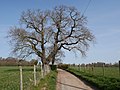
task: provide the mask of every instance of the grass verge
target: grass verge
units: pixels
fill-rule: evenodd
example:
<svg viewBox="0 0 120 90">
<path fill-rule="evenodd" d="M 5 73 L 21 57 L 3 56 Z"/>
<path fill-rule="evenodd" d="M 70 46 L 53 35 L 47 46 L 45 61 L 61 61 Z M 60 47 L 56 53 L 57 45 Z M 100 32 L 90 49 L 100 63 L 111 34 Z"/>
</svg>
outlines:
<svg viewBox="0 0 120 90">
<path fill-rule="evenodd" d="M 35 86 L 33 90 L 56 90 L 56 83 L 57 75 L 57 71 L 52 71 L 47 75 L 46 75 L 44 79 L 41 79 L 39 84 L 36 88 Z"/>
<path fill-rule="evenodd" d="M 86 81 L 95 86 L 99 88 L 97 89 L 104 90 L 120 90 L 120 78 L 113 78 L 102 76 L 89 74 L 84 72 L 80 72 L 80 71 L 73 69 L 69 68 L 66 70 L 73 74 L 79 78 L 81 78 Z"/>
</svg>

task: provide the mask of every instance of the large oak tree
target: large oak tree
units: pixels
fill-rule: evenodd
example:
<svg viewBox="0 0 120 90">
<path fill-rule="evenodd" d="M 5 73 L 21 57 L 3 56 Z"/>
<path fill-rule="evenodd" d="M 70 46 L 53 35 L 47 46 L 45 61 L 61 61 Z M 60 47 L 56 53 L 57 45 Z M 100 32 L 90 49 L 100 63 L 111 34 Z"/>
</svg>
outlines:
<svg viewBox="0 0 120 90">
<path fill-rule="evenodd" d="M 63 49 L 70 51 L 81 51 L 79 52 L 83 55 L 85 55 L 85 53 L 88 49 L 90 42 L 94 41 L 94 36 L 86 26 L 87 21 L 85 17 L 75 8 L 73 7 L 62 6 L 58 6 L 51 10 L 43 10 L 45 11 L 38 10 L 28 10 L 22 13 L 20 20 L 20 27 L 18 27 L 16 26 L 11 28 L 9 32 L 9 36 L 11 39 L 12 44 L 13 46 L 12 53 L 14 53 L 16 55 L 24 58 L 34 54 L 41 58 L 42 63 L 45 64 L 49 64 L 51 61 L 53 65 L 56 59 L 55 58 L 59 56 Z"/>
</svg>

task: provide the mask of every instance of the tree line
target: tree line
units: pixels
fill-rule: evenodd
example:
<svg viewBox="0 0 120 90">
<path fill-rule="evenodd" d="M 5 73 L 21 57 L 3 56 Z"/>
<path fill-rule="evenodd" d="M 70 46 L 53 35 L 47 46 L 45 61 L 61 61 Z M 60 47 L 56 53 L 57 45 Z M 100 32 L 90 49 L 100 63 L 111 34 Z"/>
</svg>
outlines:
<svg viewBox="0 0 120 90">
<path fill-rule="evenodd" d="M 111 66 L 115 67 L 119 67 L 119 62 L 111 63 L 98 62 L 94 63 L 84 64 L 84 63 L 76 65 L 77 64 L 68 64 L 68 66 L 72 65 L 70 66 L 76 66 L 87 67 L 91 66 L 92 67 L 104 67 L 102 66 L 107 67 L 113 67 Z"/>
<path fill-rule="evenodd" d="M 38 63 L 38 61 L 33 59 L 30 61 L 28 61 L 24 59 L 20 59 L 11 57 L 4 58 L 0 57 L 0 66 L 20 66 L 18 65 L 25 66 L 31 66 Z"/>
</svg>

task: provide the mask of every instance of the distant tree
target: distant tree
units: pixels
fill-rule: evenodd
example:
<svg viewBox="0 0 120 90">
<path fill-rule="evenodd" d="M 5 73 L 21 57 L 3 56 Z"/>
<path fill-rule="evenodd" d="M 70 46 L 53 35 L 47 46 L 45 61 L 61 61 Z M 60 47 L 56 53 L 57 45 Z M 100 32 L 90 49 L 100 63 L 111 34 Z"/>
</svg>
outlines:
<svg viewBox="0 0 120 90">
<path fill-rule="evenodd" d="M 1 56 L 0 62 L 0 66 L 15 66 L 22 65 L 23 66 L 30 65 L 30 62 L 25 60 L 20 59 L 20 60 L 16 58 L 11 57 L 3 58 Z"/>
<path fill-rule="evenodd" d="M 39 10 L 29 10 L 25 12 L 22 13 L 21 17 L 20 22 L 22 25 L 22 27 L 15 27 L 11 28 L 8 36 L 11 38 L 11 42 L 13 46 L 13 50 L 12 52 L 18 56 L 23 57 L 21 58 L 27 57 L 33 54 L 34 54 L 41 58 L 43 65 L 48 64 L 51 62 L 54 64 L 56 56 L 60 54 L 58 53 L 64 49 L 70 51 L 80 51 L 82 55 L 86 55 L 85 54 L 88 49 L 90 42 L 94 41 L 94 36 L 89 30 L 86 26 L 87 21 L 86 20 L 86 19 L 77 9 L 73 7 L 62 6 L 58 6 L 51 10 L 47 10 L 43 11 Z"/>
<path fill-rule="evenodd" d="M 33 59 L 30 61 L 31 65 L 37 65 L 38 64 L 38 60 Z"/>
<path fill-rule="evenodd" d="M 0 60 L 2 60 L 2 57 L 0 57 Z"/>
<path fill-rule="evenodd" d="M 113 66 L 118 67 L 119 65 L 118 61 L 117 63 L 116 61 L 113 65 Z"/>
<path fill-rule="evenodd" d="M 83 67 L 87 66 L 83 63 L 80 65 Z"/>
</svg>

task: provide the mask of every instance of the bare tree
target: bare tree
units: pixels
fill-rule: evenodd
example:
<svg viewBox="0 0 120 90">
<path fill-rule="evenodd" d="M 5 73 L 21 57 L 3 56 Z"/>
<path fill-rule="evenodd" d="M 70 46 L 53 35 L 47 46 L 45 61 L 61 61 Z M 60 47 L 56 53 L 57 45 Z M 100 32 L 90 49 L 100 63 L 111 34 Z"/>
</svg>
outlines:
<svg viewBox="0 0 120 90">
<path fill-rule="evenodd" d="M 53 29 L 52 33 L 54 37 L 53 47 L 53 51 L 52 49 L 51 52 L 47 58 L 47 62 L 48 61 L 51 59 L 54 64 L 54 59 L 53 59 L 59 50 L 63 49 L 62 48 L 69 51 L 76 51 L 76 50 L 81 52 L 81 53 L 84 57 L 86 54 L 84 53 L 88 50 L 89 44 L 92 41 L 94 41 L 94 37 L 87 27 L 86 26 L 86 22 L 87 24 L 86 18 L 82 15 L 80 15 L 80 11 L 79 13 L 76 8 L 73 7 L 60 6 L 56 7 L 52 10 L 50 14 L 51 28 Z"/>
<path fill-rule="evenodd" d="M 76 51 L 74 50 L 80 51 L 82 55 L 85 55 L 85 53 L 88 49 L 90 41 L 94 41 L 94 37 L 87 27 L 86 26 L 86 18 L 82 15 L 73 7 L 61 6 L 57 6 L 59 7 L 56 7 L 52 10 L 47 11 L 49 10 L 44 11 L 38 10 L 35 11 L 29 10 L 25 12 L 23 12 L 21 17 L 20 22 L 23 25 L 20 27 L 15 27 L 11 28 L 9 33 L 9 37 L 11 37 L 11 41 L 13 45 L 13 53 L 24 58 L 34 54 L 41 58 L 42 63 L 45 64 L 49 64 L 51 61 L 53 65 L 56 59 L 62 50 L 63 49 L 70 51 Z"/>
<path fill-rule="evenodd" d="M 51 30 L 48 25 L 48 18 L 49 12 L 45 11 L 37 10 L 35 11 L 29 10 L 27 11 L 22 13 L 20 20 L 21 27 L 14 27 L 10 29 L 8 37 L 9 36 L 11 39 L 11 41 L 10 41 L 13 45 L 13 49 L 12 53 L 21 58 L 24 58 L 34 54 L 41 58 L 41 61 L 43 65 L 43 69 L 44 73 L 46 71 L 45 68 L 45 64 L 49 64 L 48 63 L 46 60 L 46 51 L 49 46 L 45 46 L 50 43 L 49 42 L 50 32 Z"/>
<path fill-rule="evenodd" d="M 49 38 L 50 33 L 49 32 L 49 28 L 47 28 L 47 20 L 48 12 L 44 12 L 39 10 L 35 11 L 29 10 L 27 12 L 23 12 L 21 17 L 20 22 L 23 26 L 19 28 L 15 27 L 11 28 L 9 34 L 9 35 L 11 38 L 11 42 L 12 42 L 14 46 L 13 45 L 13 50 L 12 52 L 18 56 L 23 57 L 21 58 L 27 57 L 33 54 L 35 54 L 39 57 L 41 57 L 42 64 L 43 63 L 47 63 L 45 59 L 45 46 Z M 46 37 L 47 36 L 49 37 Z"/>
</svg>

